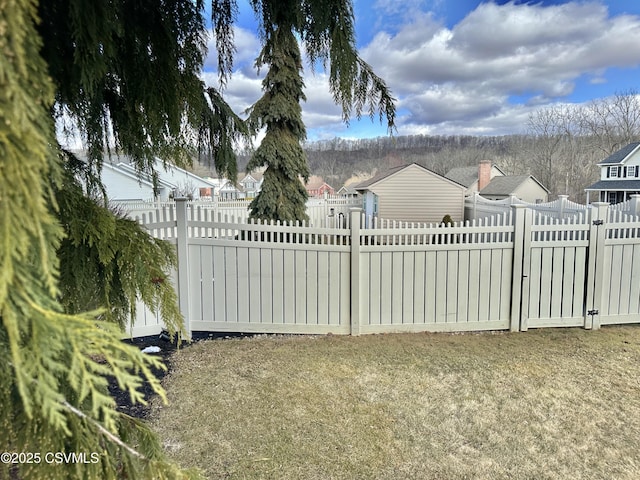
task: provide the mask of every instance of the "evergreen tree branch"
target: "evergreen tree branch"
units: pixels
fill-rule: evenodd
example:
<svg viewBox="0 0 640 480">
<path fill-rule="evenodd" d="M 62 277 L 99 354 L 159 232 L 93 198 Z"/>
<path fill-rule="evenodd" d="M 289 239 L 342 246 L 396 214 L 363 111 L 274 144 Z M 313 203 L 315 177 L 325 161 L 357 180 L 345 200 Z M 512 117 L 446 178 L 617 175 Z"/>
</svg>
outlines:
<svg viewBox="0 0 640 480">
<path fill-rule="evenodd" d="M 78 417 L 92 424 L 101 434 L 121 448 L 123 449 L 136 458 L 143 460 L 147 460 L 147 458 L 143 455 L 125 443 L 118 437 L 107 430 L 100 423 L 89 417 L 83 412 L 73 406 L 66 401 L 63 401 L 62 404 L 65 408 Z"/>
</svg>

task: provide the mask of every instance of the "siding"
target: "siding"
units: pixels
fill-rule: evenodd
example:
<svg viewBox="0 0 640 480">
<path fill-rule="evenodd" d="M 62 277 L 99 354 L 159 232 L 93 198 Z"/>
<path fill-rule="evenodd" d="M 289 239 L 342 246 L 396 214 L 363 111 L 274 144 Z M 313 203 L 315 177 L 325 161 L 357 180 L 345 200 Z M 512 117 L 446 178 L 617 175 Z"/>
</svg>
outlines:
<svg viewBox="0 0 640 480">
<path fill-rule="evenodd" d="M 518 198 L 527 202 L 534 203 L 539 199 L 541 199 L 543 203 L 547 201 L 547 192 L 537 184 L 534 180 L 530 178 L 530 179 L 525 182 L 518 187 L 514 192 L 514 193 Z"/>
<path fill-rule="evenodd" d="M 153 186 L 145 182 L 141 182 L 134 177 L 119 171 L 112 167 L 105 164 L 101 176 L 102 181 L 107 191 L 108 196 L 110 200 L 139 200 L 148 201 L 154 199 Z M 163 201 L 168 197 L 167 189 L 160 186 L 160 200 Z"/>
<path fill-rule="evenodd" d="M 465 188 L 439 176 L 416 165 L 409 166 L 371 186 L 369 189 L 379 196 L 378 214 L 380 218 L 413 222 L 440 222 L 446 214 L 450 215 L 454 221 L 462 221 L 464 213 L 464 194 Z"/>
</svg>

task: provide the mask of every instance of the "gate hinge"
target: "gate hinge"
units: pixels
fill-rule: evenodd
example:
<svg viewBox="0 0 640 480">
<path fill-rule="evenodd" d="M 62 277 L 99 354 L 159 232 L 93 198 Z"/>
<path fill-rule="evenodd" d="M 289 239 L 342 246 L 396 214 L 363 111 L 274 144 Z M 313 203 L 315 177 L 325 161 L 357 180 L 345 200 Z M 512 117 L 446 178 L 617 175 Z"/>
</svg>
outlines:
<svg viewBox="0 0 640 480">
<path fill-rule="evenodd" d="M 586 313 L 591 316 L 597 315 L 599 314 L 599 310 L 597 310 L 593 309 L 595 310 L 590 310 Z"/>
<path fill-rule="evenodd" d="M 592 222 L 594 226 L 600 226 L 604 224 L 603 220 L 599 219 L 601 220 L 595 220 Z"/>
</svg>

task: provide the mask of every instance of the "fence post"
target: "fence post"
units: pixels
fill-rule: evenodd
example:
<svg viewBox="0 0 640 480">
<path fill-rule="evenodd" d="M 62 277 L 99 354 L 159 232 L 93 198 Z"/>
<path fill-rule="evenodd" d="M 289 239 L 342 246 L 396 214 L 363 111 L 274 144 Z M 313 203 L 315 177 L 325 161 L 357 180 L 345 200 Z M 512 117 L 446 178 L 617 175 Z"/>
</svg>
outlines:
<svg viewBox="0 0 640 480">
<path fill-rule="evenodd" d="M 361 324 L 360 313 L 360 233 L 362 208 L 350 208 L 351 223 L 350 227 L 351 263 L 351 280 L 350 327 L 350 333 L 355 336 L 360 335 L 360 326 Z"/>
<path fill-rule="evenodd" d="M 589 248 L 589 259 L 587 279 L 586 306 L 584 327 L 587 329 L 600 329 L 600 324 L 599 311 L 602 305 L 604 262 L 606 225 L 608 217 L 608 208 L 609 204 L 605 202 L 596 202 L 591 205 L 590 215 Z"/>
<path fill-rule="evenodd" d="M 476 220 L 477 218 L 477 205 L 479 194 L 477 191 L 473 193 L 473 201 L 472 216 L 471 220 Z"/>
<path fill-rule="evenodd" d="M 640 195 L 638 194 L 634 194 L 630 196 L 630 214 L 634 216 L 640 216 Z"/>
<path fill-rule="evenodd" d="M 514 216 L 514 231 L 512 240 L 514 245 L 513 258 L 512 281 L 511 314 L 510 327 L 510 331 L 515 332 L 520 331 L 523 288 L 524 274 L 523 276 L 524 258 L 524 249 L 526 210 L 525 205 L 512 205 Z"/>
<path fill-rule="evenodd" d="M 178 293 L 179 307 L 185 322 L 184 326 L 187 337 L 191 338 L 191 331 L 189 305 L 189 301 L 188 246 L 187 207 L 187 198 L 175 198 L 176 208 L 176 239 L 178 270 Z"/>
<path fill-rule="evenodd" d="M 558 195 L 558 199 L 560 200 L 559 205 L 559 214 L 558 218 L 560 219 L 564 219 L 566 209 L 568 200 L 568 195 Z"/>
</svg>

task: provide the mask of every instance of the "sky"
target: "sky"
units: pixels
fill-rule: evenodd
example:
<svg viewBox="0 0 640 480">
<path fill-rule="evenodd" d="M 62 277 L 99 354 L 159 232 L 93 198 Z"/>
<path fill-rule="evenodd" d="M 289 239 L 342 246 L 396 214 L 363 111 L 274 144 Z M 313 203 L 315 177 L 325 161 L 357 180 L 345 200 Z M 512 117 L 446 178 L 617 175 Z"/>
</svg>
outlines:
<svg viewBox="0 0 640 480">
<path fill-rule="evenodd" d="M 640 4 L 639 0 L 547 1 L 399 0 L 354 0 L 358 52 L 387 83 L 397 101 L 396 135 L 502 135 L 525 132 L 528 115 L 539 109 L 556 104 L 584 104 L 619 93 L 640 90 Z M 336 138 L 370 138 L 387 135 L 387 124 L 366 117 L 344 125 L 340 108 L 333 103 L 325 73 L 305 68 L 306 101 L 302 106 L 308 141 Z M 239 0 L 240 11 L 235 35 L 237 50 L 233 75 L 222 93 L 235 111 L 240 114 L 261 96 L 261 80 L 265 71 L 257 72 L 253 65 L 260 48 L 255 19 L 244 0 Z M 214 44 L 211 39 L 203 77 L 210 86 L 219 87 Z"/>
</svg>

